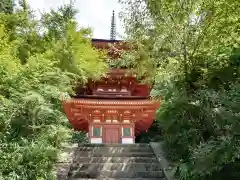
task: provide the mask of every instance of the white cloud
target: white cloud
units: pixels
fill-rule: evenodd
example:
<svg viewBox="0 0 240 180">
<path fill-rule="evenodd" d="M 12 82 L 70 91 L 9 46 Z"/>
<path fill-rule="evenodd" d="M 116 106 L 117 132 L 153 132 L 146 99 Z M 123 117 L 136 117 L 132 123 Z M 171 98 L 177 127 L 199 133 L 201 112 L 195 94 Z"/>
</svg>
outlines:
<svg viewBox="0 0 240 180">
<path fill-rule="evenodd" d="M 76 17 L 78 21 L 80 26 L 93 28 L 94 39 L 95 38 L 109 39 L 110 35 L 110 27 L 112 12 L 112 10 L 115 10 L 116 17 L 117 33 L 121 35 L 123 35 L 123 30 L 122 25 L 117 15 L 120 11 L 121 10 L 121 6 L 116 2 L 119 0 L 75 0 L 75 6 L 79 11 L 79 12 Z M 30 0 L 28 1 L 32 9 L 36 11 L 36 16 L 39 17 L 39 13 L 38 12 L 48 11 L 52 8 L 55 9 L 65 3 L 69 3 L 70 0 Z"/>
</svg>

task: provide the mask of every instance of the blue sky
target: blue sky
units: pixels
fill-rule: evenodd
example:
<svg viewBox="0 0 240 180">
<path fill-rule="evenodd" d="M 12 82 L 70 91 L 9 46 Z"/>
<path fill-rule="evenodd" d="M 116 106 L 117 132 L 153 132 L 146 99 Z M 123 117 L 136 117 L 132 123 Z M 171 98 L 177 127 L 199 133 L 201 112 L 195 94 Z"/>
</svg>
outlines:
<svg viewBox="0 0 240 180">
<path fill-rule="evenodd" d="M 94 38 L 96 38 L 109 39 L 110 33 L 110 26 L 111 20 L 112 10 L 115 10 L 117 19 L 116 21 L 117 29 L 117 33 L 121 35 L 123 35 L 123 30 L 122 25 L 118 17 L 119 16 L 117 16 L 121 9 L 121 5 L 116 2 L 119 0 L 75 0 L 75 8 L 79 9 L 79 13 L 76 17 L 78 22 L 80 26 L 87 27 L 91 27 L 93 30 Z M 52 8 L 55 9 L 65 3 L 69 3 L 70 0 L 28 0 L 29 3 L 32 9 L 36 11 L 36 14 L 38 18 L 39 16 L 39 11 L 43 12 L 44 11 L 48 11 Z"/>
</svg>

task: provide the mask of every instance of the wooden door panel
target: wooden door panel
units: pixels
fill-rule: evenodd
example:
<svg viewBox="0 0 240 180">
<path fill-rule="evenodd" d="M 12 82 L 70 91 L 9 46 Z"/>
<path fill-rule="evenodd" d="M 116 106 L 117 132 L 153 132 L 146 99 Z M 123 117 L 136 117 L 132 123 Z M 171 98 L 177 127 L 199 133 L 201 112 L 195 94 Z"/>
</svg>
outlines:
<svg viewBox="0 0 240 180">
<path fill-rule="evenodd" d="M 120 143 L 120 128 L 118 127 L 105 127 L 104 130 L 104 143 L 112 144 L 116 143 Z"/>
</svg>

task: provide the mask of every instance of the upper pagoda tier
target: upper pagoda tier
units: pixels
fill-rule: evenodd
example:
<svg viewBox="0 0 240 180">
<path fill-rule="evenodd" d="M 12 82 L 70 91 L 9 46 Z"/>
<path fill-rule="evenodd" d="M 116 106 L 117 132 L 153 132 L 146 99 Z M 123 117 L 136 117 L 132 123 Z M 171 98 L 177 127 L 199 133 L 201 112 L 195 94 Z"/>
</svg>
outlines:
<svg viewBox="0 0 240 180">
<path fill-rule="evenodd" d="M 125 42 L 121 40 L 113 40 L 97 39 L 92 39 L 92 43 L 93 47 L 94 47 L 99 50 L 106 50 L 108 54 L 109 57 L 113 59 L 118 58 L 123 50 L 124 51 L 125 51 L 130 49 L 126 42 Z"/>
<path fill-rule="evenodd" d="M 132 72 L 126 69 L 110 69 L 108 73 L 99 80 L 95 81 L 91 80 L 90 79 L 83 89 L 83 87 L 78 87 L 76 90 L 77 97 L 90 96 L 90 95 L 98 97 L 99 96 L 106 97 L 110 97 L 114 98 L 119 97 L 126 98 L 129 96 L 137 98 L 137 97 L 142 98 L 146 98 L 150 97 L 151 85 L 139 83 L 136 78 L 136 75 L 131 73 Z"/>
<path fill-rule="evenodd" d="M 118 49 L 121 50 L 127 50 L 130 48 L 126 46 L 126 42 L 125 42 L 121 40 L 113 40 L 97 39 L 92 39 L 92 43 L 93 47 L 97 48 L 98 49 L 104 49 L 109 50 L 109 47 L 113 45 Z"/>
</svg>

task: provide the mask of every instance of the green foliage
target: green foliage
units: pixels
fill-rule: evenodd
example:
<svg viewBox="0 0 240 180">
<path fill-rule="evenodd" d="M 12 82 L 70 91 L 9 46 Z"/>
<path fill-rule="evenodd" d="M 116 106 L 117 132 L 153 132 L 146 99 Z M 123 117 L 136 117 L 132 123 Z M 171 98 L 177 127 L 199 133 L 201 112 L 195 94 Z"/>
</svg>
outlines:
<svg viewBox="0 0 240 180">
<path fill-rule="evenodd" d="M 50 40 L 54 38 L 59 39 L 65 35 L 67 26 L 69 22 L 74 22 L 75 16 L 77 14 L 77 10 L 75 9 L 74 8 L 73 4 L 68 4 L 59 8 L 58 11 L 54 11 L 53 9 L 48 13 L 43 14 L 41 21 L 44 26 L 47 30 L 47 35 L 49 39 Z"/>
<path fill-rule="evenodd" d="M 152 61 L 152 60 L 148 55 L 147 51 L 144 48 L 140 43 L 133 42 L 129 40 L 127 45 L 125 45 L 129 48 L 126 52 L 126 50 L 116 50 L 113 44 L 113 52 L 118 53 L 120 56 L 116 59 L 107 59 L 108 65 L 112 68 L 124 68 L 131 69 L 131 72 L 137 74 L 137 79 L 141 82 L 152 82 L 153 80 L 152 78 L 155 74 L 155 65 Z M 152 69 L 151 70 L 151 71 L 148 70 Z"/>
<path fill-rule="evenodd" d="M 71 142 L 74 143 L 84 143 L 82 142 L 86 143 L 90 142 L 87 140 L 89 140 L 86 135 L 85 133 L 76 131 L 72 134 Z"/>
<path fill-rule="evenodd" d="M 52 55 L 53 55 L 51 59 L 56 61 L 56 66 L 60 68 L 62 71 L 66 71 L 71 72 L 77 74 L 81 76 L 81 80 L 85 80 L 86 81 L 85 77 L 90 77 L 94 79 L 98 78 L 106 69 L 107 67 L 104 62 L 104 56 L 95 50 L 91 48 L 91 43 L 90 39 L 86 39 L 85 37 L 86 33 L 85 34 L 85 29 L 77 31 L 77 28 L 75 23 L 70 23 L 67 27 L 66 33 L 64 39 L 59 39 L 61 40 L 57 41 L 55 46 L 54 47 L 54 51 Z"/>
<path fill-rule="evenodd" d="M 0 3 L 0 14 L 2 12 L 7 13 L 11 13 L 9 14 L 13 13 L 14 5 L 14 0 L 2 0 Z"/>
<path fill-rule="evenodd" d="M 163 140 L 162 134 L 163 135 L 161 127 L 157 121 L 153 121 L 152 125 L 151 126 L 148 130 L 147 132 L 143 132 L 139 135 L 136 137 L 135 142 L 138 143 L 146 143 L 155 142 Z"/>
<path fill-rule="evenodd" d="M 163 136 L 170 159 L 175 162 L 176 174 L 180 179 L 187 180 L 202 180 L 239 179 L 240 175 L 238 172 L 240 152 L 239 144 L 240 118 L 239 114 L 240 110 L 239 106 L 240 98 L 239 89 L 240 81 L 239 50 L 240 44 L 239 33 L 239 25 L 240 19 L 238 14 L 240 5 L 238 1 L 223 0 L 217 1 L 210 0 L 202 1 L 201 0 L 171 1 L 155 0 L 141 1 L 119 0 L 126 5 L 121 17 L 124 18 L 127 34 L 130 40 L 135 41 L 141 44 L 148 57 L 146 61 L 155 64 L 152 66 L 145 66 L 145 71 L 156 72 L 153 76 L 155 80 L 155 85 L 151 95 L 163 97 L 162 105 L 157 114 L 158 123 L 162 128 L 163 132 Z"/>
<path fill-rule="evenodd" d="M 23 4 L 23 11 L 20 9 L 12 14 L 0 14 L 0 155 L 0 179 L 12 180 L 56 179 L 52 169 L 57 158 L 63 142 L 78 138 L 78 142 L 85 141 L 83 133 L 79 133 L 78 137 L 76 138 L 63 111 L 60 98 L 61 94 L 67 94 L 72 93 L 72 88 L 77 81 L 85 82 L 87 78 L 95 78 L 104 72 L 106 65 L 102 60 L 104 56 L 91 48 L 90 40 L 85 37 L 86 32 L 85 29 L 76 30 L 76 23 L 74 19 L 59 22 L 59 27 L 63 33 L 60 37 L 50 36 L 49 33 L 50 29 L 46 29 L 41 35 L 38 27 L 44 23 L 34 20 L 28 10 L 28 6 Z M 58 21 L 55 16 L 66 15 L 57 11 L 52 14 L 48 14 L 48 18 L 52 16 L 52 20 Z M 62 11 L 66 8 L 68 11 L 70 6 L 63 6 Z"/>
<path fill-rule="evenodd" d="M 1 174 L 4 179 L 36 179 L 42 177 L 47 178 L 51 173 L 51 168 L 57 156 L 57 150 L 60 146 L 62 141 L 66 140 L 66 135 L 70 133 L 68 131 L 64 126 L 63 122 L 68 121 L 61 110 L 59 97 L 60 93 L 69 91 L 71 80 L 68 74 L 62 72 L 56 68 L 50 66 L 51 60 L 44 59 L 41 55 L 30 58 L 32 62 L 23 67 L 20 64 L 20 60 L 7 53 L 8 49 L 6 46 L 6 51 L 0 53 L 1 60 L 1 74 L 5 75 L 1 77 L 1 86 L 0 90 L 3 104 L 0 105 L 1 112 L 0 125 L 1 154 L 0 163 Z M 5 56 L 6 61 L 3 61 Z"/>
</svg>

